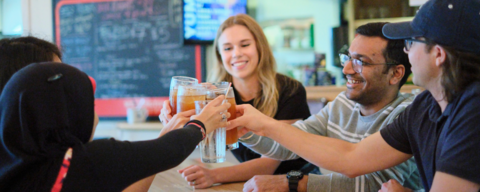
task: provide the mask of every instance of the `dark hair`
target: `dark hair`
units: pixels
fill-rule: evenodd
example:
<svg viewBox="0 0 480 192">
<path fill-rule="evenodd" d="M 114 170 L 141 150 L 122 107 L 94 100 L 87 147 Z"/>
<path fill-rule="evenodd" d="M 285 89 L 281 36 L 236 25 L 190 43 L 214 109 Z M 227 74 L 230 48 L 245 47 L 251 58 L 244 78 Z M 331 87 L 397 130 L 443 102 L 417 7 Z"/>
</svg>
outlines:
<svg viewBox="0 0 480 192">
<path fill-rule="evenodd" d="M 388 41 L 387 46 L 383 51 L 383 55 L 387 63 L 394 63 L 404 65 L 405 69 L 405 73 L 399 85 L 399 90 L 407 80 L 411 73 L 411 65 L 408 59 L 408 55 L 403 51 L 404 45 L 404 40 L 397 40 L 387 39 L 383 34 L 382 29 L 384 25 L 389 22 L 377 22 L 375 23 L 369 23 L 361 26 L 356 29 L 356 33 L 364 36 L 373 37 L 380 37 Z M 393 66 L 388 64 L 386 67 L 385 73 Z"/>
<path fill-rule="evenodd" d="M 452 102 L 457 95 L 458 94 L 466 89 L 471 83 L 476 81 L 480 81 L 480 55 L 475 54 L 467 52 L 459 51 L 451 47 L 447 46 L 440 45 L 430 39 L 425 38 L 426 44 L 426 52 L 429 53 L 435 45 L 439 45 L 445 50 L 446 54 L 446 58 L 445 62 L 441 65 L 442 73 L 441 84 L 444 90 L 445 96 L 448 102 Z"/>
<path fill-rule="evenodd" d="M 53 61 L 55 55 L 61 59 L 62 55 L 59 49 L 56 45 L 44 40 L 29 36 L 26 37 L 8 38 L 0 40 L 0 93 L 1 93 L 5 85 L 13 74 L 22 68 L 32 63 L 51 61 Z"/>
</svg>

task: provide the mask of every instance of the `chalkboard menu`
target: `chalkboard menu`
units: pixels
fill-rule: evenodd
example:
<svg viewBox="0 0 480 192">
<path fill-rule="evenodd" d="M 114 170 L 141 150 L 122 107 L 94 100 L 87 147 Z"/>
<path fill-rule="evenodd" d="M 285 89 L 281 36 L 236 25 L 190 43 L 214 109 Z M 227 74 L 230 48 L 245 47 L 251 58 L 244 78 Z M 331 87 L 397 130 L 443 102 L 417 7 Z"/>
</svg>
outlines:
<svg viewBox="0 0 480 192">
<path fill-rule="evenodd" d="M 183 46 L 182 25 L 182 0 L 55 0 L 54 5 L 55 35 L 56 44 L 63 50 L 63 61 L 78 68 L 94 78 L 97 83 L 96 98 L 96 111 L 102 116 L 125 116 L 125 109 L 140 99 L 150 108 L 150 115 L 157 115 L 163 101 L 168 97 L 170 80 L 172 76 L 186 76 L 195 77 L 201 80 L 204 75 L 204 48 L 197 45 Z"/>
</svg>

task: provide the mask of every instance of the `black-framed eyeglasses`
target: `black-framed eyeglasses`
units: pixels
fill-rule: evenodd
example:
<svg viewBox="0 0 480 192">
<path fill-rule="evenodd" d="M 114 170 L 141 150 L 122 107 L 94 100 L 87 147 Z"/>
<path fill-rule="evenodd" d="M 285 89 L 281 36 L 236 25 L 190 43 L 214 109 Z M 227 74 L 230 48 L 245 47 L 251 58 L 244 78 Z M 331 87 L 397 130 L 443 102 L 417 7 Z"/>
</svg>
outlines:
<svg viewBox="0 0 480 192">
<path fill-rule="evenodd" d="M 355 72 L 360 73 L 362 72 L 364 64 L 365 65 L 398 65 L 395 63 L 390 63 L 374 64 L 363 61 L 359 59 L 352 58 L 350 55 L 344 54 L 339 54 L 340 60 L 341 65 L 344 67 L 346 66 L 347 61 L 351 61 L 352 63 L 352 67 Z"/>
<path fill-rule="evenodd" d="M 410 50 L 413 44 L 413 42 L 416 42 L 427 43 L 426 41 L 417 39 L 405 39 L 405 50 L 408 51 Z"/>
</svg>

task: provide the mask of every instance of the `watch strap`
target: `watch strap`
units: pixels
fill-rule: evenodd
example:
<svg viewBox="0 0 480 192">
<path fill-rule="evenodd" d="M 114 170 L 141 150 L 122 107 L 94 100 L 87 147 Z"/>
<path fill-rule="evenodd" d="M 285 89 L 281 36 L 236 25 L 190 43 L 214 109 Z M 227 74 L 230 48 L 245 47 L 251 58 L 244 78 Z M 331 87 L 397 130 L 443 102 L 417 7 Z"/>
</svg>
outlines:
<svg viewBox="0 0 480 192">
<path fill-rule="evenodd" d="M 297 187 L 298 189 L 298 185 L 299 179 L 297 178 L 290 178 L 288 179 L 289 181 L 289 191 L 292 192 L 296 192 L 298 191 Z"/>
</svg>

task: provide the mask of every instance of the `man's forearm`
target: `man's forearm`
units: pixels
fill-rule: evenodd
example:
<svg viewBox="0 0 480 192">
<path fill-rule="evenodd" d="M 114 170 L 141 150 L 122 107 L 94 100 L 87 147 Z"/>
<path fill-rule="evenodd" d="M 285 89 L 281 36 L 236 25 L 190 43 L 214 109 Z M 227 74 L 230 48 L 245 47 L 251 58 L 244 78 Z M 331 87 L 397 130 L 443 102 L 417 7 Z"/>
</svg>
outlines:
<svg viewBox="0 0 480 192">
<path fill-rule="evenodd" d="M 398 164 L 407 160 L 411 155 L 402 153 L 389 146 L 378 133 L 371 136 L 356 144 L 353 144 L 339 139 L 335 139 L 308 133 L 289 125 L 272 120 L 265 124 L 265 135 L 271 138 L 306 160 L 318 166 L 337 172 L 341 173 L 350 177 L 354 177 L 375 171 L 381 170 Z"/>
<path fill-rule="evenodd" d="M 341 173 L 345 172 L 345 164 L 349 162 L 347 158 L 348 152 L 354 150 L 354 145 L 345 141 L 311 134 L 298 129 L 290 125 L 274 121 L 270 121 L 267 125 L 268 127 L 265 132 L 266 136 L 276 141 L 288 149 L 310 162 L 320 167 L 322 167 Z"/>
<path fill-rule="evenodd" d="M 282 161 L 286 160 L 290 160 L 297 159 L 300 157 L 288 149 L 284 147 L 277 142 L 267 137 L 262 137 L 254 134 L 250 132 L 245 135 L 245 138 L 249 138 L 247 139 L 241 139 L 240 141 L 247 147 L 258 153 L 273 159 L 282 160 Z"/>
<path fill-rule="evenodd" d="M 348 151 L 352 144 L 344 141 L 323 137 L 311 134 L 298 129 L 295 127 L 275 120 L 269 122 L 266 126 L 266 137 L 262 137 L 257 135 L 250 136 L 251 132 L 244 136 L 246 139 L 240 139 L 245 145 L 256 152 L 274 159 L 285 160 L 294 159 L 300 156 L 310 162 L 318 166 L 338 166 L 337 165 L 338 160 L 332 160 L 333 165 L 328 164 L 324 165 L 322 161 L 323 155 L 327 159 L 339 159 L 342 157 L 329 157 L 326 152 L 331 151 L 336 155 L 341 154 L 341 153 L 337 148 L 345 144 L 344 151 Z M 338 143 L 339 146 L 325 146 L 325 141 L 322 139 L 333 140 L 329 142 Z M 333 170 L 340 172 L 339 170 L 331 167 L 327 167 L 327 169 Z M 326 148 L 328 149 L 321 149 Z"/>
<path fill-rule="evenodd" d="M 287 160 L 292 160 L 300 158 L 300 157 L 288 149 L 284 147 L 277 142 L 267 137 L 263 137 L 256 135 L 250 132 L 240 138 L 240 141 L 247 147 L 258 153 L 271 158 L 284 161 Z M 278 122 L 285 123 L 289 125 L 301 119 L 295 119 L 293 120 L 279 120 Z M 248 139 L 241 139 L 246 138 Z"/>
</svg>

